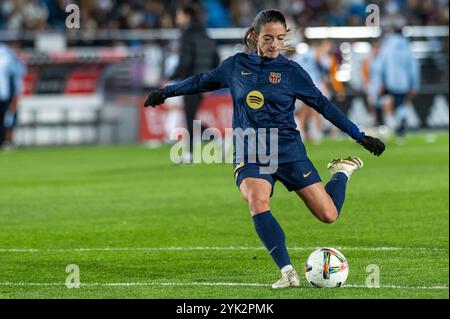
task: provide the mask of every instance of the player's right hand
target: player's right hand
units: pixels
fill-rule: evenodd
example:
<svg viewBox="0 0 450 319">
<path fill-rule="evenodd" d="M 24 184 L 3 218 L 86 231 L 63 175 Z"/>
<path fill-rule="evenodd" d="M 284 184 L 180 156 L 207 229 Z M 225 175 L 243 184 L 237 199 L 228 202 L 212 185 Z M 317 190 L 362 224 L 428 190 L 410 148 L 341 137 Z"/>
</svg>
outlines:
<svg viewBox="0 0 450 319">
<path fill-rule="evenodd" d="M 157 89 L 159 90 L 152 91 L 148 96 L 144 104 L 144 108 L 145 107 L 151 106 L 154 107 L 163 103 L 166 98 L 164 95 L 164 90 L 162 89 Z"/>
</svg>

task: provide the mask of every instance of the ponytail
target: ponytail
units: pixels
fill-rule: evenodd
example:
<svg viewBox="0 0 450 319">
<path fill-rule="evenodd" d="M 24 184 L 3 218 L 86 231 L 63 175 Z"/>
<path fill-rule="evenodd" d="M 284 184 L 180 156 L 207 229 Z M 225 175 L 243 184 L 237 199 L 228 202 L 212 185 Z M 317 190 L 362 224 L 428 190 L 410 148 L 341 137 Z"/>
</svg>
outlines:
<svg viewBox="0 0 450 319">
<path fill-rule="evenodd" d="M 253 33 L 255 30 L 255 28 L 253 24 L 246 32 L 244 36 L 244 40 L 243 41 L 245 46 L 248 51 L 252 51 L 256 50 L 257 46 L 257 44 L 254 38 L 253 37 Z"/>
</svg>

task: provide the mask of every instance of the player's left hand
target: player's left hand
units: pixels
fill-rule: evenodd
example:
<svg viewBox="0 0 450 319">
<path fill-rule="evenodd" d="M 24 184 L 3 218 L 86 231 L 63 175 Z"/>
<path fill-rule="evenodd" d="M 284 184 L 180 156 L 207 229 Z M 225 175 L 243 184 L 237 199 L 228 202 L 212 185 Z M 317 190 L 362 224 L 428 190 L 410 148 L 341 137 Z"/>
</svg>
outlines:
<svg viewBox="0 0 450 319">
<path fill-rule="evenodd" d="M 151 106 L 154 107 L 163 103 L 166 97 L 164 95 L 164 90 L 162 89 L 157 89 L 159 90 L 152 91 L 148 96 L 144 104 L 144 108 L 145 107 Z"/>
<path fill-rule="evenodd" d="M 385 144 L 379 139 L 374 137 L 369 136 L 365 136 L 360 140 L 357 142 L 361 145 L 375 156 L 379 156 L 384 152 L 385 148 Z"/>
</svg>

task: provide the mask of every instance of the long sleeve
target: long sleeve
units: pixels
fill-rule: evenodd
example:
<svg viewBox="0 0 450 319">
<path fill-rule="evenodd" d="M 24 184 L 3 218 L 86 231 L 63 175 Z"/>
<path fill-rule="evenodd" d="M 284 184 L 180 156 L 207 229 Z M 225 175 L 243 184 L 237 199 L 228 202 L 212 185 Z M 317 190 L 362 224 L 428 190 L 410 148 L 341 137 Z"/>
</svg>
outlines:
<svg viewBox="0 0 450 319">
<path fill-rule="evenodd" d="M 230 57 L 222 62 L 218 67 L 211 70 L 207 72 L 192 76 L 176 84 L 164 87 L 164 92 L 165 96 L 170 97 L 175 96 L 192 94 L 205 92 L 217 90 L 223 88 L 228 87 L 229 80 L 232 70 L 232 66 L 234 57 Z"/>
<path fill-rule="evenodd" d="M 297 69 L 292 76 L 292 80 L 291 84 L 295 97 L 303 101 L 304 103 L 313 108 L 321 114 L 334 125 L 346 133 L 355 140 L 359 141 L 364 135 L 355 124 L 346 117 L 343 112 L 326 98 L 314 84 L 309 76 L 304 69 L 297 65 Z"/>
</svg>

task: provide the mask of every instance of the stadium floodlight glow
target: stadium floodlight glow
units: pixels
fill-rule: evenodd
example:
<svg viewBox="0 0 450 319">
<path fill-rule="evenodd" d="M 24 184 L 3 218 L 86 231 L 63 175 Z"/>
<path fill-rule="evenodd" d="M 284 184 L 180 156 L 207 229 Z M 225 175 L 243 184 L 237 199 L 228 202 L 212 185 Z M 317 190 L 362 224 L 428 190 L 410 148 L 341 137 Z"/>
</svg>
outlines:
<svg viewBox="0 0 450 319">
<path fill-rule="evenodd" d="M 353 52 L 360 54 L 362 54 L 369 53 L 371 50 L 371 44 L 368 42 L 356 42 L 352 44 L 353 50 Z"/>
<path fill-rule="evenodd" d="M 305 29 L 305 34 L 307 38 L 312 39 L 321 39 L 332 38 L 339 39 L 362 38 L 377 38 L 381 36 L 381 27 L 309 27 Z"/>
<path fill-rule="evenodd" d="M 411 48 L 413 52 L 440 52 L 441 50 L 441 48 L 438 42 L 438 46 L 434 45 L 431 43 L 427 41 L 412 41 L 411 44 Z"/>
<path fill-rule="evenodd" d="M 342 82 L 347 82 L 351 80 L 351 69 L 341 69 L 337 71 L 335 76 L 337 81 Z"/>
<path fill-rule="evenodd" d="M 405 26 L 402 30 L 402 34 L 406 37 L 448 37 L 449 35 L 449 31 L 448 26 Z"/>
<path fill-rule="evenodd" d="M 342 42 L 344 43 L 341 43 L 339 47 L 340 51 L 344 54 L 351 54 L 351 44 L 347 42 Z"/>
<path fill-rule="evenodd" d="M 309 45 L 307 43 L 301 42 L 303 43 L 298 43 L 296 46 L 296 52 L 299 54 L 306 54 L 307 50 L 308 52 Z"/>
<path fill-rule="evenodd" d="M 207 32 L 210 37 L 214 39 L 242 39 L 245 34 L 247 30 L 246 28 L 209 28 L 208 27 Z"/>
<path fill-rule="evenodd" d="M 347 82 L 351 80 L 352 72 L 352 65 L 348 62 L 344 62 L 346 63 L 342 63 L 335 75 L 336 79 L 337 80 L 341 82 Z"/>
</svg>

